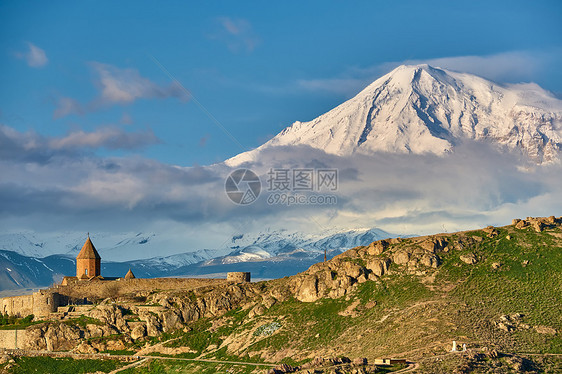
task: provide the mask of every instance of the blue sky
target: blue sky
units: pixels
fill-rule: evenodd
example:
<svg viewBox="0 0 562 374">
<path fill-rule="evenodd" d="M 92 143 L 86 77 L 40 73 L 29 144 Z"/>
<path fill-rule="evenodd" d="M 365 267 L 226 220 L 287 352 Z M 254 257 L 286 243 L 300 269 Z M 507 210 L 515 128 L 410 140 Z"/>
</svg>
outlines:
<svg viewBox="0 0 562 374">
<path fill-rule="evenodd" d="M 19 132 L 33 131 L 45 137 L 63 139 L 67 145 L 79 136 L 65 138 L 70 134 L 89 134 L 78 144 L 101 156 L 140 156 L 182 166 L 204 165 L 220 161 L 261 144 L 296 120 L 310 120 L 349 98 L 374 79 L 401 63 L 428 62 L 459 70 L 467 70 L 501 82 L 533 81 L 558 94 L 562 93 L 562 1 L 489 1 L 453 2 L 449 1 L 265 2 L 143 2 L 57 1 L 51 2 L 5 1 L 0 4 L 0 123 Z M 239 142 L 232 141 L 196 103 L 174 85 L 170 75 L 181 83 Z M 156 60 L 170 73 L 165 73 Z"/>
</svg>

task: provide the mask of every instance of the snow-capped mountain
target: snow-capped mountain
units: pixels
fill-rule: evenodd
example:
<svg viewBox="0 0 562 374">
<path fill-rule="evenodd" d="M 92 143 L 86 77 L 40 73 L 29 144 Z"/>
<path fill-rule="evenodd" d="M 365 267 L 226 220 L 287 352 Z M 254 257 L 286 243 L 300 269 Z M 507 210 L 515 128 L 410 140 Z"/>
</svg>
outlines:
<svg viewBox="0 0 562 374">
<path fill-rule="evenodd" d="M 204 266 L 220 264 L 230 264 L 244 262 L 275 261 L 279 262 L 288 259 L 310 259 L 323 256 L 325 249 L 328 253 L 335 251 L 339 253 L 354 247 L 368 244 L 374 241 L 396 236 L 380 229 L 358 229 L 346 231 L 330 230 L 314 234 L 307 234 L 300 232 L 289 232 L 285 230 L 267 230 L 263 233 L 236 236 L 232 238 L 232 252 L 227 255 L 214 258 L 206 262 Z"/>
<path fill-rule="evenodd" d="M 558 162 L 562 148 L 562 102 L 535 84 L 500 85 L 474 75 L 454 72 L 425 65 L 399 67 L 375 81 L 354 97 L 328 112 L 309 122 L 296 122 L 259 148 L 236 156 L 226 161 L 228 166 L 236 166 L 245 162 L 257 160 L 260 152 L 271 147 L 304 145 L 323 150 L 328 153 L 343 156 L 358 154 L 371 155 L 377 152 L 424 154 L 428 153 L 443 155 L 454 151 L 456 145 L 466 139 L 495 143 L 502 148 L 519 151 L 529 160 L 538 164 Z"/>
<path fill-rule="evenodd" d="M 152 266 L 165 268 L 184 266 L 224 256 L 228 257 L 241 256 L 238 262 L 254 259 L 255 260 L 289 254 L 295 251 L 303 250 L 309 252 L 309 256 L 314 256 L 323 251 L 325 247 L 329 250 L 339 248 L 346 249 L 379 239 L 389 237 L 393 235 L 379 229 L 362 229 L 345 231 L 337 230 L 326 230 L 320 233 L 307 233 L 268 229 L 263 232 L 242 234 L 234 236 L 230 243 L 226 243 L 224 247 L 213 249 L 199 248 L 167 256 L 153 257 L 149 254 L 170 252 L 165 244 L 165 240 L 153 233 L 119 234 L 101 234 L 91 235 L 99 253 L 105 261 L 118 261 L 141 262 L 149 258 Z M 79 233 L 70 233 L 44 237 L 30 232 L 0 235 L 0 250 L 14 252 L 25 257 L 42 258 L 52 255 L 62 255 L 73 258 L 77 255 L 85 239 L 84 235 Z M 136 256 L 130 254 L 136 251 Z M 160 247 L 159 251 L 155 249 Z"/>
</svg>

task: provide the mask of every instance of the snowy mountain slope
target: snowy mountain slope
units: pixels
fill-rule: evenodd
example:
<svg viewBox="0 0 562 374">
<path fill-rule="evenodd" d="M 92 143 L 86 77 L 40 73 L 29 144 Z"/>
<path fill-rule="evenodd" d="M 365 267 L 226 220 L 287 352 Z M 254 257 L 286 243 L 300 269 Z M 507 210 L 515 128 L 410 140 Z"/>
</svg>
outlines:
<svg viewBox="0 0 562 374">
<path fill-rule="evenodd" d="M 154 267 L 158 261 L 164 268 L 171 266 L 183 266 L 211 259 L 215 257 L 224 256 L 234 251 L 242 249 L 249 255 L 254 252 L 261 251 L 260 257 L 269 257 L 299 249 L 304 249 L 308 251 L 323 251 L 323 246 L 349 248 L 372 238 L 385 238 L 392 235 L 380 229 L 364 229 L 348 231 L 328 230 L 316 234 L 268 229 L 262 232 L 241 234 L 232 238 L 231 243 L 216 249 L 198 249 L 182 252 L 178 254 L 166 256 L 152 257 L 154 253 L 169 253 L 183 249 L 180 241 L 169 240 L 153 233 L 132 233 L 96 234 L 91 236 L 99 253 L 105 261 L 121 261 L 140 262 L 149 257 Z M 39 237 L 36 233 L 25 232 L 21 233 L 0 235 L 0 250 L 15 252 L 26 257 L 43 258 L 50 255 L 59 254 L 73 258 L 77 255 L 85 240 L 85 236 L 80 233 L 65 233 L 52 236 L 47 235 Z"/>
<path fill-rule="evenodd" d="M 130 261 L 145 258 L 150 258 L 159 253 L 180 253 L 176 257 L 170 256 L 170 261 L 174 261 L 183 265 L 194 263 L 211 258 L 215 256 L 227 254 L 230 250 L 225 248 L 222 252 L 186 248 L 181 236 L 177 238 L 168 237 L 162 234 L 148 233 L 96 233 L 91 235 L 93 241 L 103 259 L 107 261 Z M 53 234 L 39 234 L 31 232 L 0 234 L 0 250 L 12 251 L 25 256 L 40 258 L 56 254 L 63 254 L 75 257 L 81 248 L 86 238 L 86 233 L 68 232 Z"/>
<path fill-rule="evenodd" d="M 75 264 L 74 260 L 63 256 L 56 256 L 56 260 L 50 257 L 44 258 L 27 257 L 14 252 L 0 250 L 0 290 L 24 288 L 32 288 L 40 286 L 48 286 L 56 281 L 60 281 L 65 273 L 60 269 L 75 269 Z"/>
<path fill-rule="evenodd" d="M 271 230 L 252 235 L 241 235 L 233 238 L 232 252 L 225 256 L 214 258 L 205 262 L 204 266 L 223 264 L 231 264 L 243 262 L 274 261 L 278 262 L 290 259 L 311 259 L 323 256 L 324 252 L 343 251 L 356 246 L 365 245 L 377 240 L 397 236 L 380 229 L 358 229 L 346 231 L 328 230 L 324 232 L 315 234 L 306 234 L 298 232 L 289 232 L 285 230 L 275 231 Z"/>
<path fill-rule="evenodd" d="M 531 161 L 537 164 L 559 162 L 562 148 L 562 102 L 535 84 L 500 85 L 470 74 L 457 73 L 425 65 L 401 66 L 375 81 L 354 97 L 328 112 L 309 122 L 296 122 L 256 150 L 240 154 L 226 161 L 227 166 L 236 166 L 249 161 L 255 161 L 261 151 L 276 146 L 288 146 L 305 145 L 339 156 L 348 156 L 356 153 L 370 155 L 376 152 L 386 152 L 419 154 L 428 153 L 443 155 L 454 151 L 455 145 L 465 139 L 491 142 L 510 150 L 518 150 Z"/>
<path fill-rule="evenodd" d="M 85 239 L 85 234 L 67 233 L 62 233 L 55 235 L 42 235 L 39 237 L 36 233 L 30 232 L 23 232 L 19 233 L 12 233 L 0 234 L 0 250 L 13 251 L 25 256 L 36 257 L 43 257 L 57 253 L 67 253 L 79 250 Z"/>
</svg>

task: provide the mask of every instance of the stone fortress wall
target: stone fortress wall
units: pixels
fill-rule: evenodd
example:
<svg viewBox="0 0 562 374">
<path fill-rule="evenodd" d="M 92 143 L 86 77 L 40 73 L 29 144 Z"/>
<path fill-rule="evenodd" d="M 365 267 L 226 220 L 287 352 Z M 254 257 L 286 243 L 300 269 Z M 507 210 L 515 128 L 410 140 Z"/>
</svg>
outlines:
<svg viewBox="0 0 562 374">
<path fill-rule="evenodd" d="M 3 314 L 13 315 L 19 317 L 24 317 L 32 314 L 36 316 L 48 316 L 50 312 L 55 312 L 59 306 L 64 303 L 68 302 L 67 298 L 60 294 L 49 290 L 41 290 L 30 295 L 17 296 L 1 298 L 0 301 L 0 311 Z"/>
<path fill-rule="evenodd" d="M 238 283 L 250 281 L 250 273 L 241 272 L 227 273 L 227 279 L 191 278 L 156 278 L 152 279 L 140 278 L 129 279 L 119 278 L 115 280 L 103 280 L 94 278 L 90 280 L 82 280 L 66 285 L 56 285 L 48 289 L 41 290 L 30 295 L 16 296 L 0 298 L 0 313 L 22 317 L 33 314 L 36 318 L 45 318 L 62 306 L 87 304 L 93 301 L 121 295 L 139 293 L 148 293 L 158 290 L 188 290 L 203 287 L 210 287 L 228 282 L 234 282 Z"/>
</svg>

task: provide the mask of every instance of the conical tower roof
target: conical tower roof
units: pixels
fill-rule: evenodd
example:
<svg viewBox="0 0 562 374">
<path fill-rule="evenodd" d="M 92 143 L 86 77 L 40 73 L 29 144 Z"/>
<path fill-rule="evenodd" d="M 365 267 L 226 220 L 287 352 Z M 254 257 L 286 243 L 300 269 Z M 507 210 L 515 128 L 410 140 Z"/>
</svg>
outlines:
<svg viewBox="0 0 562 374">
<path fill-rule="evenodd" d="M 88 237 L 77 257 L 77 259 L 101 259 L 100 255 L 99 255 L 88 235 Z"/>
<path fill-rule="evenodd" d="M 131 269 L 129 269 L 124 278 L 127 280 L 129 279 L 133 279 L 136 278 Z"/>
</svg>

